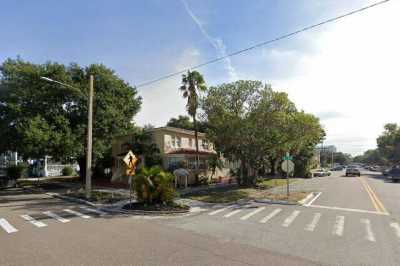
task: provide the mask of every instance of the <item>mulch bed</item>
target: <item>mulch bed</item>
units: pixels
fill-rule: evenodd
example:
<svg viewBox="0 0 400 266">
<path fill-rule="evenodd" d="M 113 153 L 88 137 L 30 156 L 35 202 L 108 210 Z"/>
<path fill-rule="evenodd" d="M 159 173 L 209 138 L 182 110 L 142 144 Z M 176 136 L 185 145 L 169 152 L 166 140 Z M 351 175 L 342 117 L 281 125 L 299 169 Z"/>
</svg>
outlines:
<svg viewBox="0 0 400 266">
<path fill-rule="evenodd" d="M 166 205 L 162 204 L 146 205 L 143 203 L 139 202 L 135 202 L 133 203 L 124 205 L 122 209 L 129 211 L 134 211 L 152 213 L 183 213 L 189 211 L 190 207 L 185 205 L 173 204 Z"/>
</svg>

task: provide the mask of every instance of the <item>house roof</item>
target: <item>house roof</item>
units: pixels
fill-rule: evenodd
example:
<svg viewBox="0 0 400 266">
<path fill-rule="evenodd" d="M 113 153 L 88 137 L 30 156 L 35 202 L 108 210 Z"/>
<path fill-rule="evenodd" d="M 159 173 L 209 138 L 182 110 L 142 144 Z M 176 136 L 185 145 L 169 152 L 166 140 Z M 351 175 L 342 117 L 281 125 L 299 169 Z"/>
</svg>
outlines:
<svg viewBox="0 0 400 266">
<path fill-rule="evenodd" d="M 171 151 L 165 153 L 168 154 L 189 154 L 194 155 L 196 154 L 196 150 L 192 149 L 182 148 L 179 149 L 175 149 Z M 199 150 L 198 154 L 201 155 L 215 155 L 216 153 L 215 151 L 211 151 Z"/>
<path fill-rule="evenodd" d="M 166 127 L 161 127 L 150 129 L 148 129 L 149 132 L 162 131 L 167 131 L 192 135 L 194 136 L 195 132 L 191 130 L 188 130 L 180 128 L 165 126 Z M 198 136 L 205 137 L 206 135 L 206 134 L 202 132 L 198 132 Z"/>
</svg>

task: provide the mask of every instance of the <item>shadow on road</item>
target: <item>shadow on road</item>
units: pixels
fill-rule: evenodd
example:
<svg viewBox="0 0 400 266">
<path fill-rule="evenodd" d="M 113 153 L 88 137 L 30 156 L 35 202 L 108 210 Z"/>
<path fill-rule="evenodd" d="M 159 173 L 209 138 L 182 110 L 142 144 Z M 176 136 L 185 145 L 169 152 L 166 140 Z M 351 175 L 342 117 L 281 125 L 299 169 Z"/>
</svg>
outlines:
<svg viewBox="0 0 400 266">
<path fill-rule="evenodd" d="M 0 191 L 0 211 L 2 208 L 4 212 L 6 208 L 11 212 L 16 211 L 20 214 L 28 214 L 38 220 L 47 220 L 52 218 L 42 213 L 48 211 L 55 213 L 64 218 L 76 218 L 76 215 L 65 212 L 64 209 L 69 209 L 74 210 L 80 213 L 88 215 L 92 218 L 110 219 L 117 217 L 125 217 L 130 215 L 115 213 L 105 213 L 108 215 L 102 215 L 82 209 L 80 206 L 87 207 L 91 209 L 96 209 L 96 208 L 77 203 L 67 201 L 52 197 L 39 192 L 28 191 L 21 189 L 14 189 L 6 191 Z"/>
</svg>

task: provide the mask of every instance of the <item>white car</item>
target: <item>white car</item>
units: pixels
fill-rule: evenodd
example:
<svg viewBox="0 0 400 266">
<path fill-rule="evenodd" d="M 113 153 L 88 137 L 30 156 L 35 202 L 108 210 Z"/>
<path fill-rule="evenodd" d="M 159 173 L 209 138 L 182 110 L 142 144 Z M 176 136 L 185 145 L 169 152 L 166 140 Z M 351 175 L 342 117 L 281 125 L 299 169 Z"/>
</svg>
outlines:
<svg viewBox="0 0 400 266">
<path fill-rule="evenodd" d="M 322 169 L 318 169 L 313 172 L 313 177 L 317 177 L 330 176 L 331 174 L 331 172 L 325 169 L 321 168 Z"/>
</svg>

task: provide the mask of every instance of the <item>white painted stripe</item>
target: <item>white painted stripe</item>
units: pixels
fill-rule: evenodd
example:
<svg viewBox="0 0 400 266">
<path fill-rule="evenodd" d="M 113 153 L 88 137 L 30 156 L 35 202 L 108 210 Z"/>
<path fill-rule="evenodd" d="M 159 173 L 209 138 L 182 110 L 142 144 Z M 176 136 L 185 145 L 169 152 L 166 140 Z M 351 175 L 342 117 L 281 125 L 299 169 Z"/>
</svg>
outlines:
<svg viewBox="0 0 400 266">
<path fill-rule="evenodd" d="M 264 210 L 267 207 L 260 207 L 255 210 L 245 215 L 240 218 L 242 220 L 246 220 L 252 216 Z"/>
<path fill-rule="evenodd" d="M 211 214 L 211 216 L 219 213 L 224 211 L 228 209 L 228 207 L 224 208 L 218 209 L 209 213 L 210 216 Z"/>
<path fill-rule="evenodd" d="M 294 220 L 295 220 L 298 215 L 299 215 L 300 211 L 296 210 L 294 211 L 293 211 L 291 215 L 286 218 L 282 224 L 283 227 L 289 227 Z"/>
<path fill-rule="evenodd" d="M 88 207 L 80 206 L 80 208 L 89 212 L 95 213 L 101 216 L 107 215 L 107 213 L 99 210 L 97 209 L 90 208 Z"/>
<path fill-rule="evenodd" d="M 279 208 L 277 209 L 276 209 L 269 214 L 259 221 L 261 223 L 265 223 L 267 222 L 283 210 Z"/>
<path fill-rule="evenodd" d="M 52 218 L 53 218 L 62 223 L 66 223 L 70 221 L 70 220 L 64 218 L 50 211 L 46 211 L 42 213 L 44 214 Z"/>
<path fill-rule="evenodd" d="M 310 231 L 314 231 L 314 230 L 318 223 L 321 217 L 321 213 L 315 213 L 312 220 L 305 228 L 305 230 Z"/>
<path fill-rule="evenodd" d="M 0 226 L 8 233 L 13 233 L 18 231 L 18 229 L 17 229 L 10 224 L 6 219 L 2 218 L 0 218 Z"/>
<path fill-rule="evenodd" d="M 336 219 L 334 227 L 332 232 L 334 235 L 341 236 L 343 235 L 344 227 L 344 223 L 345 217 L 343 216 L 336 216 Z"/>
<path fill-rule="evenodd" d="M 382 215 L 389 215 L 388 213 L 384 213 L 375 211 L 364 210 L 360 209 L 356 209 L 346 208 L 330 206 L 314 205 L 310 205 L 308 206 L 304 205 L 304 206 L 313 208 L 317 208 L 328 209 L 335 210 L 348 211 L 353 212 L 366 213 Z"/>
<path fill-rule="evenodd" d="M 393 228 L 394 228 L 394 230 L 396 231 L 396 235 L 399 239 L 400 237 L 400 225 L 398 223 L 394 223 L 394 222 L 389 225 Z"/>
<path fill-rule="evenodd" d="M 364 223 L 365 224 L 366 234 L 365 239 L 373 242 L 377 241 L 375 239 L 374 233 L 372 232 L 370 220 L 368 219 L 360 219 L 361 223 Z"/>
<path fill-rule="evenodd" d="M 309 206 L 315 201 L 317 200 L 315 199 L 319 199 L 318 198 L 322 193 L 323 192 L 318 192 L 320 193 L 317 193 L 315 197 L 312 199 L 306 204 L 303 205 L 305 206 Z"/>
<path fill-rule="evenodd" d="M 82 218 L 87 219 L 92 218 L 88 215 L 86 215 L 76 211 L 68 209 L 64 209 L 63 211 L 64 211 L 77 216 Z"/>
<path fill-rule="evenodd" d="M 228 218 L 242 211 L 241 209 L 236 209 L 238 210 L 235 210 L 223 216 L 226 218 Z"/>
<path fill-rule="evenodd" d="M 306 197 L 299 201 L 297 202 L 302 205 L 303 205 L 311 199 L 314 195 L 314 193 L 309 193 Z"/>
<path fill-rule="evenodd" d="M 21 215 L 21 217 L 25 220 L 29 222 L 37 227 L 42 228 L 40 227 L 45 227 L 48 225 L 40 221 L 38 221 L 29 215 Z"/>
</svg>

